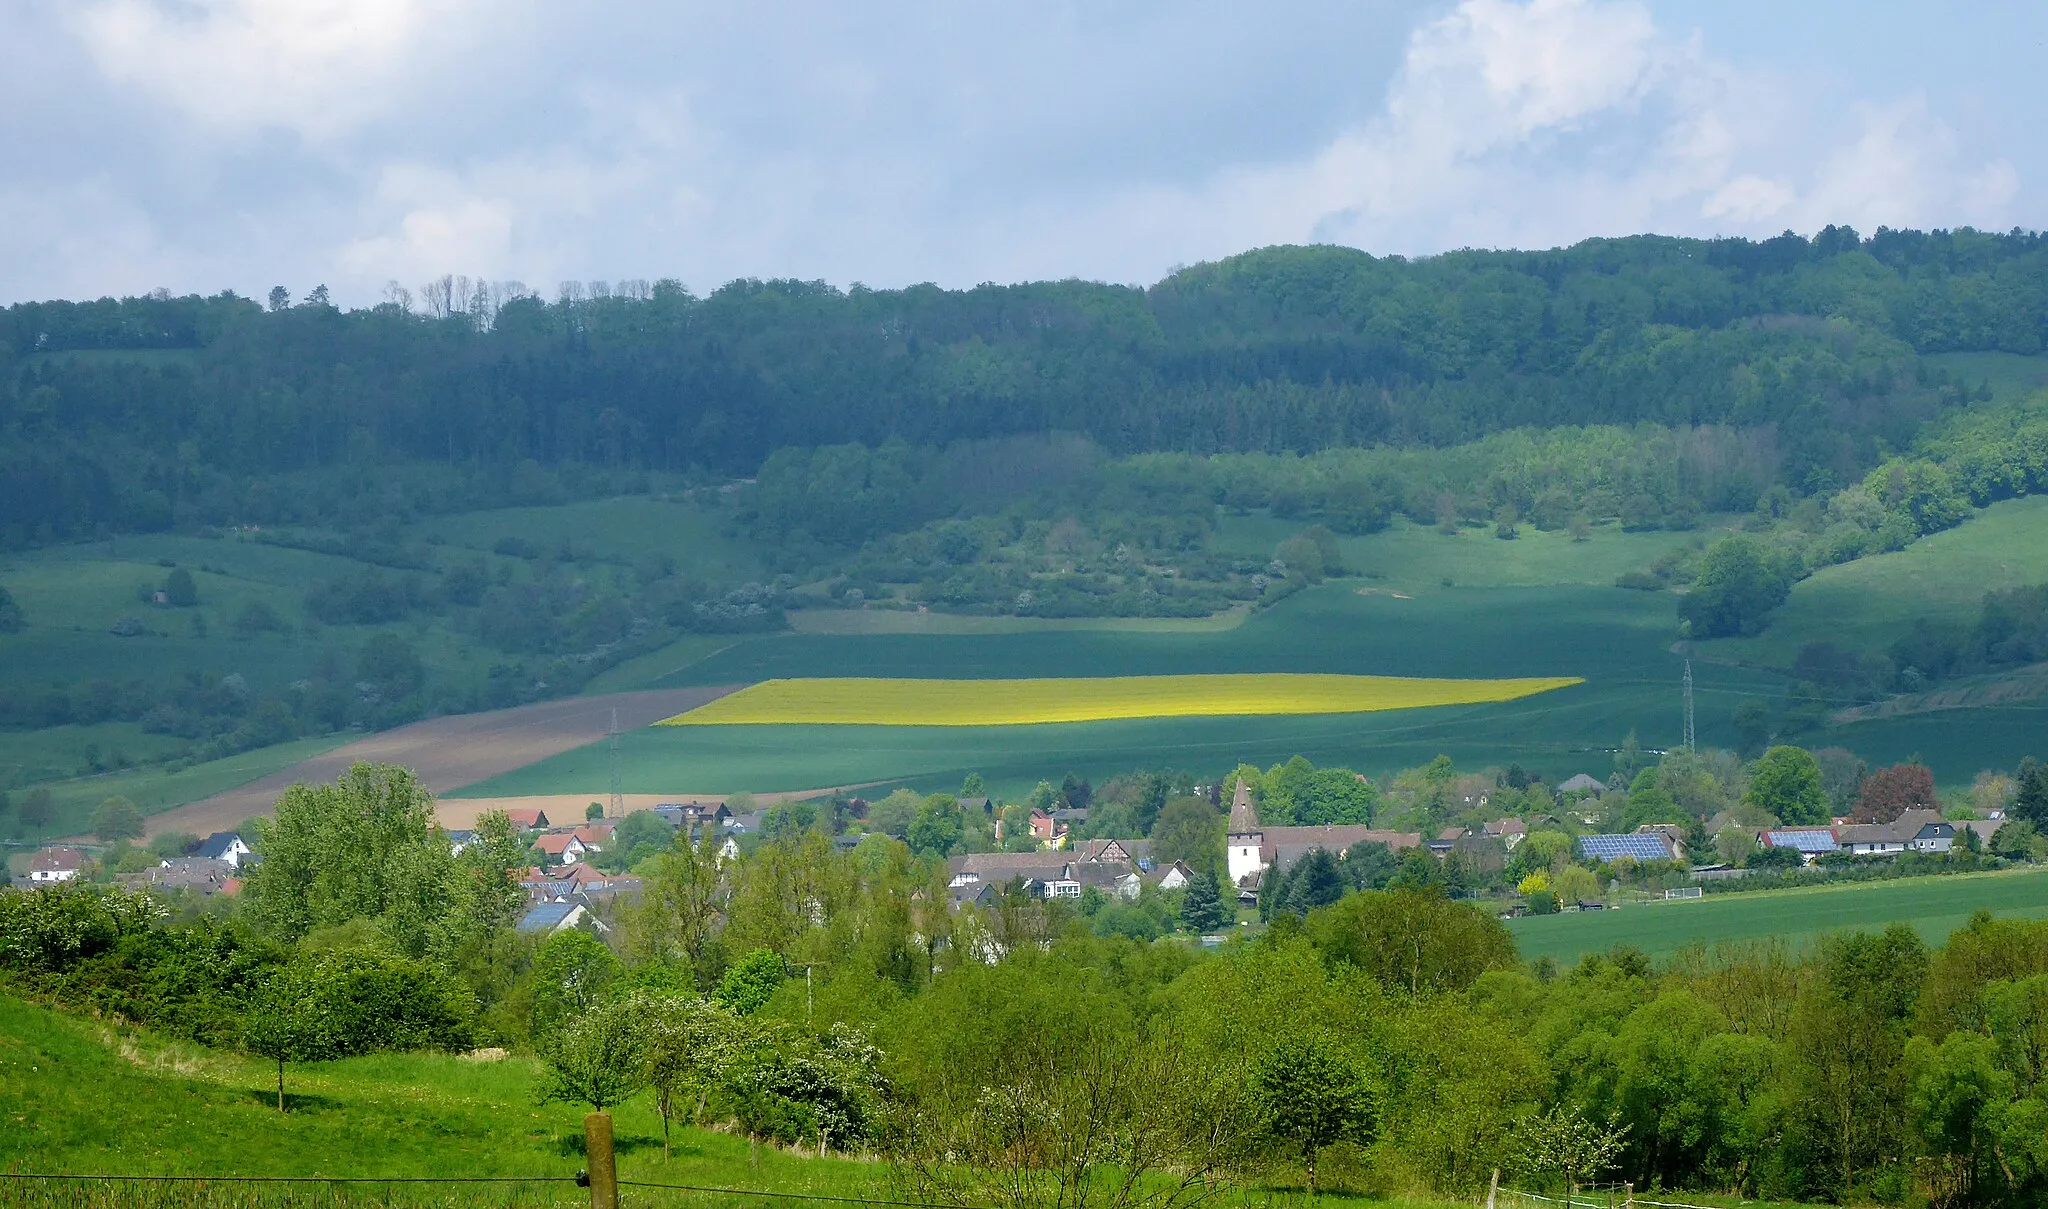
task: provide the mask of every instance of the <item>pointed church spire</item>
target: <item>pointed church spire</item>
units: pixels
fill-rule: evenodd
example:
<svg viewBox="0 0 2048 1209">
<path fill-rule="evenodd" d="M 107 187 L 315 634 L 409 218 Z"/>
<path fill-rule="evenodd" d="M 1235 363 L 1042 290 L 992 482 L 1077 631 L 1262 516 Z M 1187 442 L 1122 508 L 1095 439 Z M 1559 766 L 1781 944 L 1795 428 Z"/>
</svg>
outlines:
<svg viewBox="0 0 2048 1209">
<path fill-rule="evenodd" d="M 1228 820 L 1228 832 L 1233 835 L 1257 833 L 1260 828 L 1259 818 L 1252 799 L 1248 782 L 1241 779 L 1238 783 L 1233 797 Z"/>
</svg>

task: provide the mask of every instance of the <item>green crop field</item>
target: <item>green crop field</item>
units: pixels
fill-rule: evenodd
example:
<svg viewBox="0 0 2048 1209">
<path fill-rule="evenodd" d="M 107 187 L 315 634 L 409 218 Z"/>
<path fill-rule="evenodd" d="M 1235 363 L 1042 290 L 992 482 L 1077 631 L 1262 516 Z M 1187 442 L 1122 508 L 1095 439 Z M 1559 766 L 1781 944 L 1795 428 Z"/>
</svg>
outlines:
<svg viewBox="0 0 2048 1209">
<path fill-rule="evenodd" d="M 2030 870 L 1921 877 L 1891 881 L 1719 895 L 1588 912 L 1521 918 L 1508 922 L 1524 960 L 1549 957 L 1563 963 L 1625 943 L 1657 957 L 1687 946 L 1775 937 L 1798 943 L 1832 931 L 1881 928 L 1893 923 L 1908 923 L 1932 944 L 1942 941 L 1979 909 L 2001 915 L 2048 916 L 2048 870 Z"/>
</svg>

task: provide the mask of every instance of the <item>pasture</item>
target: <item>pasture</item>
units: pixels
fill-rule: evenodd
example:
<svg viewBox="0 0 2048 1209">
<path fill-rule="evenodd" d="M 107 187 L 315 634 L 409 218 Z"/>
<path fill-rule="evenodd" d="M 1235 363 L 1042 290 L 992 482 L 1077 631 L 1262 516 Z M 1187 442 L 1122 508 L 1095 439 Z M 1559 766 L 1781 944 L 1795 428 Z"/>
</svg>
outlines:
<svg viewBox="0 0 2048 1209">
<path fill-rule="evenodd" d="M 927 726 L 1004 726 L 1170 717 L 1302 715 L 1357 713 L 1508 701 L 1581 683 L 1570 677 L 1488 680 L 1284 673 L 1278 674 L 1050 678 L 989 680 L 837 678 L 768 680 L 661 722 L 663 726 L 772 724 Z"/>
<path fill-rule="evenodd" d="M 1778 938 L 1797 946 L 1830 931 L 1882 928 L 1893 923 L 1908 923 L 1929 943 L 1940 943 L 1979 909 L 2001 915 L 2048 916 L 2048 869 L 2025 869 L 1707 896 L 1703 898 L 1626 906 L 1605 911 L 1524 917 L 1507 922 L 1524 960 L 1548 957 L 1567 965 L 1587 953 L 1604 952 L 1618 944 L 1630 945 L 1658 958 L 1688 946 Z"/>
</svg>

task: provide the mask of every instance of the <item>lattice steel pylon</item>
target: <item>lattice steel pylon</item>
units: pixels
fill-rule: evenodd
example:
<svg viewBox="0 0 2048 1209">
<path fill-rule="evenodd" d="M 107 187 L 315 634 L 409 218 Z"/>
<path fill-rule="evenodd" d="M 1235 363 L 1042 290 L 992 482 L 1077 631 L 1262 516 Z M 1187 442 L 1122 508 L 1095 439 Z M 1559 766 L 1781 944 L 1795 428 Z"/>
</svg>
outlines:
<svg viewBox="0 0 2048 1209">
<path fill-rule="evenodd" d="M 610 800 L 607 813 L 609 817 L 623 818 L 622 769 L 620 734 L 617 709 L 613 708 L 610 713 L 610 720 L 608 730 Z"/>
<path fill-rule="evenodd" d="M 1693 685 L 1693 676 L 1689 658 L 1684 662 L 1683 689 L 1684 732 L 1683 739 L 1685 748 L 1689 754 L 1695 752 L 1695 723 Z"/>
</svg>

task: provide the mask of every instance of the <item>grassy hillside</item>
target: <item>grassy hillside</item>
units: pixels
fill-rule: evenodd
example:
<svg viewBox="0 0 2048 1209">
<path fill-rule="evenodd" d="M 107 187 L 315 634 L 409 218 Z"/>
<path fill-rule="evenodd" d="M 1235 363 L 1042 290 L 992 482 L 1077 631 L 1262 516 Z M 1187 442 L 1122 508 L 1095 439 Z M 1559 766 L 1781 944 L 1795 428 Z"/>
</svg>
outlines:
<svg viewBox="0 0 2048 1209">
<path fill-rule="evenodd" d="M 1913 926 L 1930 944 L 1942 941 L 1979 909 L 2001 915 L 2048 916 L 2048 870 L 2030 869 L 2006 872 L 1954 875 L 1725 895 L 1620 908 L 1608 911 L 1521 918 L 1508 923 L 1524 959 L 1551 957 L 1562 963 L 1624 943 L 1654 955 L 1666 955 L 1685 946 L 1776 937 L 1800 944 L 1828 931 L 1879 928 L 1899 921 Z"/>
<path fill-rule="evenodd" d="M 74 1018 L 0 996 L 0 1154 L 12 1170 L 117 1174 L 212 1174 L 353 1177 L 567 1177 L 581 1167 L 581 1106 L 535 1103 L 535 1065 L 527 1059 L 481 1062 L 436 1055 L 388 1055 L 291 1068 L 287 1076 L 289 1114 L 274 1110 L 275 1070 L 267 1064 Z M 614 1111 L 621 1179 L 847 1196 L 888 1196 L 887 1172 L 880 1164 L 798 1157 L 766 1148 L 754 1165 L 745 1139 L 708 1131 L 682 1129 L 670 1160 L 661 1158 L 659 1121 L 645 1096 Z M 564 1204 L 587 1203 L 587 1193 L 563 1185 Z M 502 1191 L 472 1188 L 480 1203 L 498 1203 Z"/>
<path fill-rule="evenodd" d="M 1823 569 L 1796 585 L 1788 602 L 1772 615 L 1768 630 L 1753 638 L 1723 639 L 1697 644 L 1703 654 L 1788 668 L 1801 645 L 1824 640 L 1850 650 L 1879 651 L 1907 632 L 1917 618 L 1968 625 L 1977 618 L 1985 592 L 2048 581 L 2048 495 L 1997 502 L 1955 528 L 1927 536 L 1897 552 L 1874 555 Z"/>
<path fill-rule="evenodd" d="M 569 1177 L 581 1167 L 581 1106 L 535 1103 L 535 1063 L 522 1057 L 484 1063 L 437 1055 L 387 1055 L 290 1068 L 287 1085 L 291 1111 L 281 1117 L 273 1107 L 274 1068 L 262 1063 L 58 1014 L 0 994 L 0 1153 L 9 1170 L 109 1174 L 371 1177 Z M 802 1157 L 767 1146 L 751 1157 L 746 1139 L 710 1130 L 677 1129 L 671 1158 L 662 1158 L 659 1122 L 645 1094 L 613 1111 L 620 1180 L 754 1190 L 782 1195 L 773 1200 L 627 1190 L 631 1205 L 802 1205 L 805 1197 L 900 1197 L 887 1166 L 879 1162 Z M 198 1190 L 0 1183 L 0 1204 L 197 1205 Z M 544 1187 L 434 1189 L 386 1201 L 387 1189 L 372 1186 L 351 1194 L 351 1203 L 412 1205 L 429 1196 L 437 1204 L 588 1204 L 588 1193 L 567 1184 Z M 236 1205 L 286 1204 L 287 1189 L 215 1189 Z M 1371 1201 L 1327 1193 L 1316 1202 L 1421 1209 L 1438 1203 L 1411 1200 Z M 1299 1201 L 1288 1191 L 1259 1189 L 1244 1199 L 1279 1208 Z M 295 1193 L 331 1205 L 318 1187 Z"/>
</svg>

